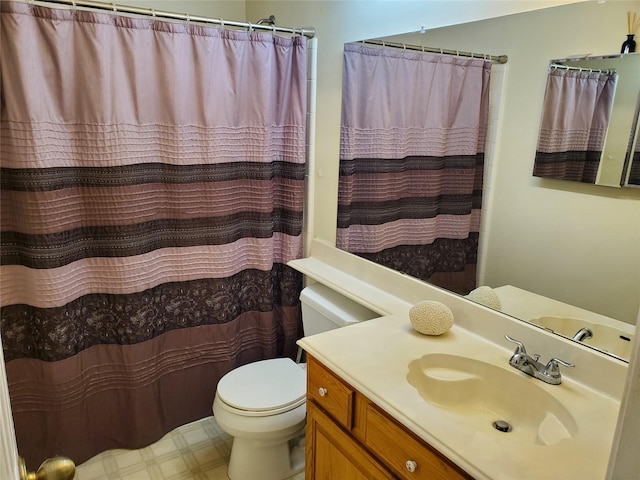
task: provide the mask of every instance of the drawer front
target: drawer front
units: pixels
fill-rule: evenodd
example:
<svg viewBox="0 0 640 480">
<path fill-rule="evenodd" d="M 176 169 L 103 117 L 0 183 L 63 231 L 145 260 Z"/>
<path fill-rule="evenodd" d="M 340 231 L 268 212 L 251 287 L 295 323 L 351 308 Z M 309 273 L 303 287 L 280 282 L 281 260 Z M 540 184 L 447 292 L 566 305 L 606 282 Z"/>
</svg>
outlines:
<svg viewBox="0 0 640 480">
<path fill-rule="evenodd" d="M 335 420 L 340 425 L 349 430 L 353 427 L 353 418 L 355 391 L 349 386 L 324 367 L 312 357 L 308 357 L 307 370 L 307 398 L 313 400 Z"/>
<path fill-rule="evenodd" d="M 366 420 L 366 446 L 395 474 L 402 479 L 413 480 L 418 479 L 443 480 L 472 479 L 434 450 L 388 418 L 382 411 L 372 404 L 368 402 Z"/>
</svg>

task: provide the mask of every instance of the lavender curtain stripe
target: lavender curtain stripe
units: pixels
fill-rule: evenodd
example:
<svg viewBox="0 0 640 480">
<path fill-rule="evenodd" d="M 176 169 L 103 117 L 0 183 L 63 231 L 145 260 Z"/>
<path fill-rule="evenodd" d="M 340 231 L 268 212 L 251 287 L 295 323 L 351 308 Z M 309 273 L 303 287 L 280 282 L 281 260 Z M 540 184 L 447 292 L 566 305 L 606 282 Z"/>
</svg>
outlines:
<svg viewBox="0 0 640 480">
<path fill-rule="evenodd" d="M 369 158 L 401 158 L 409 156 L 422 156 L 475 155 L 478 151 L 478 144 L 484 145 L 484 141 L 479 143 L 478 130 L 469 127 L 461 128 L 408 127 L 404 129 L 392 128 L 388 130 L 368 129 L 358 129 L 342 126 L 341 131 L 341 145 L 340 154 L 342 159 Z"/>
<path fill-rule="evenodd" d="M 344 176 L 339 179 L 342 183 L 352 182 L 349 194 L 354 201 L 363 202 L 386 201 L 398 200 L 405 197 L 416 197 L 433 198 L 443 195 L 465 195 L 474 188 L 476 174 L 475 169 L 462 170 L 458 169 L 451 169 L 436 171 L 411 171 L 403 173 L 376 174 L 358 173 L 348 177 Z"/>
<path fill-rule="evenodd" d="M 465 215 L 441 215 L 432 219 L 406 219 L 389 222 L 379 225 L 351 225 L 345 229 L 338 229 L 340 242 L 337 247 L 356 253 L 372 253 L 380 251 L 380 245 L 390 248 L 402 245 L 423 245 L 433 243 L 437 238 L 462 239 L 469 237 L 469 232 L 478 231 L 480 216 L 479 211 L 473 214 Z"/>
<path fill-rule="evenodd" d="M 3 162 L 3 166 L 10 168 L 73 167 L 77 166 L 76 158 L 81 158 L 84 167 L 110 167 L 160 162 L 171 165 L 216 164 L 235 162 L 271 163 L 274 159 L 303 165 L 305 160 L 304 151 L 299 148 L 305 145 L 305 131 L 302 125 L 272 125 L 263 127 L 239 126 L 234 128 L 184 125 L 175 126 L 167 125 L 91 125 L 9 120 L 3 119 L 0 125 L 0 147 L 7 158 Z"/>
<path fill-rule="evenodd" d="M 31 269 L 17 265 L 0 265 L 0 298 L 3 305 L 26 304 L 44 308 L 58 306 L 69 302 L 83 295 L 98 292 L 109 294 L 123 294 L 137 292 L 166 282 L 185 281 L 201 278 L 222 278 L 235 274 L 244 269 L 270 270 L 273 263 L 285 264 L 290 260 L 301 257 L 302 241 L 300 236 L 292 237 L 275 233 L 271 239 L 246 238 L 225 245 L 162 249 L 146 254 L 133 257 L 111 258 L 89 258 L 62 267 L 49 269 Z"/>
<path fill-rule="evenodd" d="M 546 153 L 573 151 L 598 150 L 602 148 L 606 135 L 606 129 L 574 130 L 566 130 L 550 128 L 541 128 L 538 147 L 538 151 Z"/>
</svg>

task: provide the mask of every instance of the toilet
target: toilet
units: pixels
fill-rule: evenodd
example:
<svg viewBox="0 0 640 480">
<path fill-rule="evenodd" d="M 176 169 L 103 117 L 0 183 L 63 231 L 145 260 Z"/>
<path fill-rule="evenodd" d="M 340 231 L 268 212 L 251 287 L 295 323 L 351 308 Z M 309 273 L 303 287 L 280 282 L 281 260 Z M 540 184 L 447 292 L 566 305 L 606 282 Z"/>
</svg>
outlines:
<svg viewBox="0 0 640 480">
<path fill-rule="evenodd" d="M 298 364 L 288 358 L 276 358 L 251 363 L 237 368 L 223 376 L 218 384 L 213 404 L 214 417 L 219 427 L 234 438 L 228 470 L 230 480 L 282 480 L 304 470 L 304 433 L 306 413 L 306 370 L 304 364 Z M 303 289 L 301 293 L 302 319 L 305 336 L 312 335 L 362 321 L 378 317 L 378 314 L 341 295 L 322 284 L 317 283 Z"/>
</svg>

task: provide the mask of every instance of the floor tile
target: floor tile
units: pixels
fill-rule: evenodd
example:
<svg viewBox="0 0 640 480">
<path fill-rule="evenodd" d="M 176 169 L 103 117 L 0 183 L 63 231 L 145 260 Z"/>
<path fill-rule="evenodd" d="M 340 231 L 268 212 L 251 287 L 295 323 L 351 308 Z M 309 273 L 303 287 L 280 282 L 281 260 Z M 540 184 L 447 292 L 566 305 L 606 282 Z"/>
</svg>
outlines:
<svg viewBox="0 0 640 480">
<path fill-rule="evenodd" d="M 77 467 L 75 480 L 228 480 L 227 469 L 233 439 L 218 427 L 213 417 L 208 417 L 177 428 L 150 446 L 137 450 L 129 450 L 117 449 L 103 452 Z M 303 472 L 286 480 L 305 480 Z"/>
</svg>

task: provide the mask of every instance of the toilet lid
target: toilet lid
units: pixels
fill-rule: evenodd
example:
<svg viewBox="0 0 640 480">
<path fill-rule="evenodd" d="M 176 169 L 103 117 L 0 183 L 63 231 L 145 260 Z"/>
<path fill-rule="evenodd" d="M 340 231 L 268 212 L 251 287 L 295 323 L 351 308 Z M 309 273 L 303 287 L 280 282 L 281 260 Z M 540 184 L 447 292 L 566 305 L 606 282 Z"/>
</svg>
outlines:
<svg viewBox="0 0 640 480">
<path fill-rule="evenodd" d="M 258 412 L 281 410 L 285 407 L 296 407 L 305 402 L 306 386 L 306 372 L 289 358 L 278 358 L 251 363 L 235 369 L 223 376 L 218 384 L 217 393 L 220 400 L 234 408 L 247 411 Z"/>
</svg>

